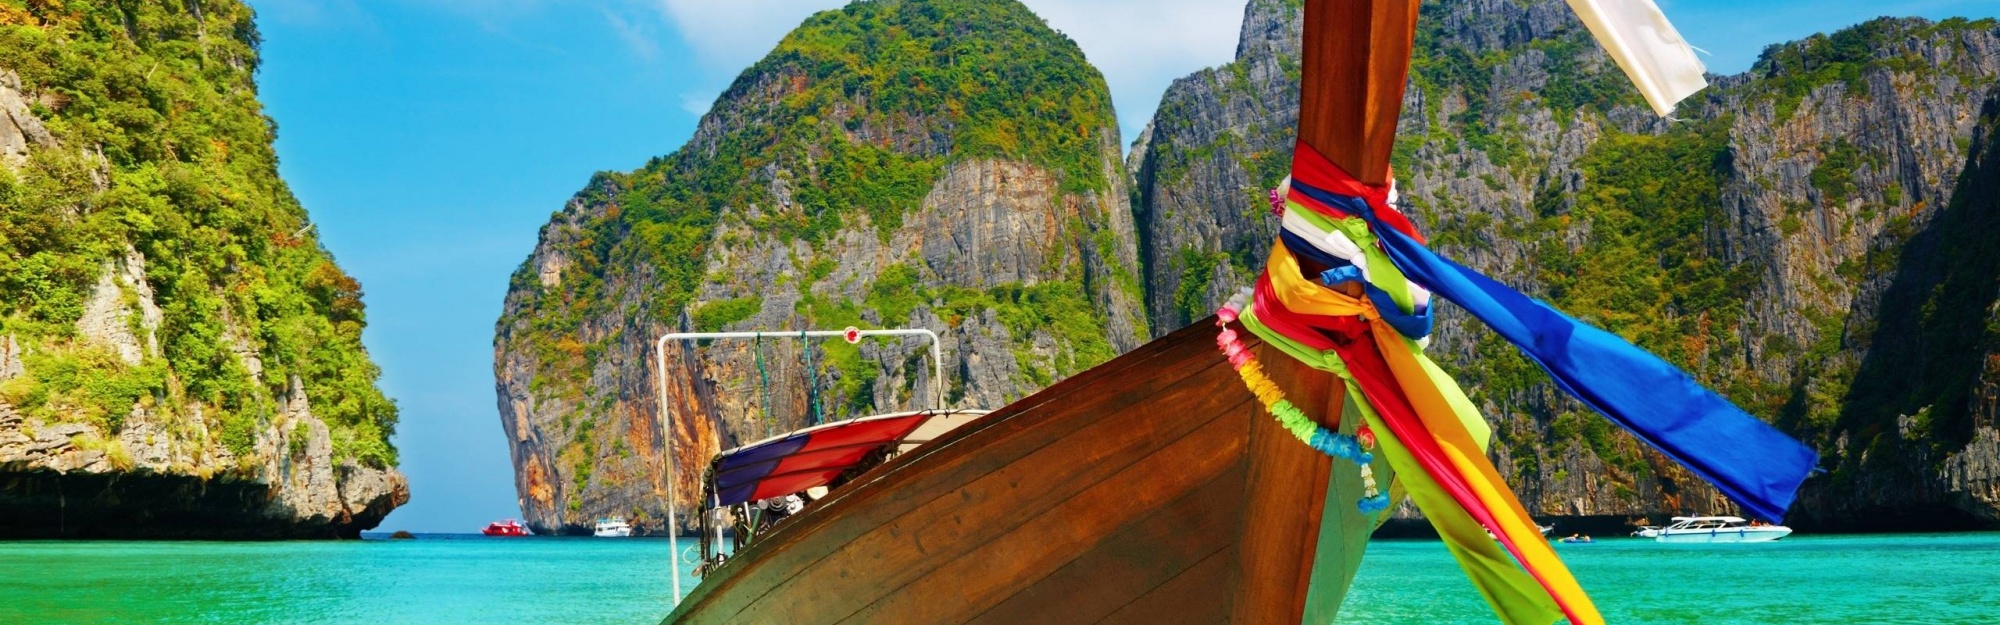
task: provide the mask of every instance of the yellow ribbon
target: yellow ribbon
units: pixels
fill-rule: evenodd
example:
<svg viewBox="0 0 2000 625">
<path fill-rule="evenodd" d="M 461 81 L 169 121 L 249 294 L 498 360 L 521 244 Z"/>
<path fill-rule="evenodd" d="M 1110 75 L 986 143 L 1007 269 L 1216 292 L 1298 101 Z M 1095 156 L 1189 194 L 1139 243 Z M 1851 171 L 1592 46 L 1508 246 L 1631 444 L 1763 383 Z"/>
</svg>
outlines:
<svg viewBox="0 0 2000 625">
<path fill-rule="evenodd" d="M 1338 355 L 1309 348 L 1263 325 L 1249 309 L 1238 317 L 1244 326 L 1266 342 L 1316 368 L 1336 374 L 1344 382 L 1347 395 L 1376 436 L 1379 454 L 1391 465 L 1395 479 L 1389 491 L 1394 502 L 1406 493 L 1437 531 L 1478 591 L 1504 623 L 1545 625 L 1562 618 L 1562 612 L 1548 593 L 1499 544 L 1489 537 L 1483 527 L 1428 475 L 1372 408 Z"/>
<path fill-rule="evenodd" d="M 1439 444 L 1447 459 L 1464 477 L 1476 497 L 1489 509 L 1499 526 L 1494 531 L 1503 533 L 1518 550 L 1523 566 L 1540 581 L 1552 597 L 1586 625 L 1602 624 L 1603 618 L 1561 561 L 1483 451 L 1491 431 L 1459 388 L 1405 338 L 1381 318 L 1371 300 L 1320 287 L 1304 278 L 1298 260 L 1280 243 L 1273 247 L 1266 271 L 1276 296 L 1287 309 L 1304 314 L 1328 316 L 1360 316 L 1367 321 L 1385 361 L 1422 423 Z M 1377 429 L 1378 438 L 1385 430 Z"/>
</svg>

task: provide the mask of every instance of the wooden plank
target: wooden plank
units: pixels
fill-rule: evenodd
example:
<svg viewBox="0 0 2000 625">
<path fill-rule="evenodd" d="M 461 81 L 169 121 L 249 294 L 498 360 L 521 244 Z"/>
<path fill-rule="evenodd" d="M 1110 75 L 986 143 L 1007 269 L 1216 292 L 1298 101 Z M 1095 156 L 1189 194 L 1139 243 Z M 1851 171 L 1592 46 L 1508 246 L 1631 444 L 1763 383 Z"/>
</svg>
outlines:
<svg viewBox="0 0 2000 625">
<path fill-rule="evenodd" d="M 738 556 L 702 597 L 670 615 L 669 622 L 904 623 L 966 622 L 1086 622 L 1104 614 L 1113 623 L 1148 617 L 1154 622 L 1298 622 L 1310 570 L 1329 462 L 1285 432 L 1257 405 L 1213 348 L 1213 324 L 1203 322 L 1086 374 L 1008 408 L 971 425 L 952 440 L 894 460 Z M 1250 340 L 1272 375 L 1300 406 L 1326 406 L 1339 401 L 1332 376 L 1308 369 Z M 1188 523 L 1222 529 L 1176 532 L 1166 529 Z"/>
<path fill-rule="evenodd" d="M 675 615 L 693 623 L 712 618 L 726 621 L 777 584 L 793 577 L 825 556 L 828 548 L 847 541 L 929 501 L 936 489 L 991 472 L 1092 424 L 1090 419 L 1070 418 L 1075 411 L 1102 411 L 1106 406 L 1136 402 L 1180 383 L 1184 377 L 1221 362 L 1201 328 L 1192 326 L 965 426 L 944 438 L 897 459 L 832 496 L 740 554 L 711 579 L 697 587 Z M 793 546 L 809 539 L 820 544 L 818 549 L 797 549 Z"/>
<path fill-rule="evenodd" d="M 1183 338 L 1202 350 L 1182 352 L 1177 362 L 1162 363 L 1154 373 L 1203 369 L 1200 375 L 1187 379 L 1180 373 L 1151 376 L 1125 393 L 1080 397 L 1077 402 L 1019 414 L 1023 418 L 1042 416 L 1041 426 L 1017 431 L 1011 438 L 990 445 L 974 436 L 936 450 L 933 463 L 911 465 L 911 476 L 893 489 L 871 484 L 856 491 L 876 494 L 845 514 L 831 514 L 810 545 L 800 544 L 779 554 L 793 573 L 775 581 L 761 566 L 738 571 L 732 580 L 770 589 L 750 597 L 733 588 L 725 603 L 676 611 L 692 622 L 727 622 L 740 613 L 808 615 L 851 603 L 857 610 L 887 587 L 899 586 L 958 551 L 969 549 L 1027 519 L 1007 522 L 1007 515 L 1042 509 L 1089 485 L 1085 477 L 1108 474 L 1148 453 L 1147 443 L 1165 444 L 1248 397 L 1206 338 L 1192 336 Z M 1174 407 L 1188 412 L 1183 419 L 1164 418 L 1162 410 L 1131 409 L 1135 406 Z M 1051 471 L 1047 461 L 1032 465 L 1019 462 L 1030 454 L 1059 462 L 1067 471 Z M 1085 422 L 1081 431 L 1057 426 Z"/>
<path fill-rule="evenodd" d="M 1140 596 L 1098 623 L 1105 625 L 1157 625 L 1163 623 L 1209 623 L 1226 622 L 1230 617 L 1232 598 L 1215 590 L 1230 585 L 1237 557 L 1235 548 L 1226 548 L 1212 554 L 1166 583 Z"/>
<path fill-rule="evenodd" d="M 1109 616 L 1139 597 L 1232 545 L 1238 519 L 1245 464 L 1239 461 L 1231 470 L 1197 490 L 1147 516 L 1079 555 L 1073 560 L 968 622 L 977 625 L 1010 625 L 1020 623 L 1093 623 Z"/>
<path fill-rule="evenodd" d="M 1211 391 L 1229 370 L 1220 364 L 1175 389 L 1155 396 L 1166 404 L 1189 407 L 1185 418 L 1167 418 L 1141 410 L 1127 409 L 1103 414 L 1092 426 L 1005 467 L 978 476 L 958 488 L 938 491 L 933 501 L 834 548 L 816 568 L 831 572 L 789 580 L 747 608 L 761 614 L 785 615 L 788 623 L 832 622 L 820 616 L 829 614 L 842 616 L 996 538 L 1124 468 L 1145 459 L 1193 429 L 1216 419 L 1218 413 L 1244 401 L 1248 393 L 1231 396 Z M 1148 490 L 1176 491 L 1192 487 L 1171 475 Z"/>
<path fill-rule="evenodd" d="M 1389 164 L 1408 73 L 1420 0 L 1306 0 L 1302 43 L 1299 139 L 1360 180 L 1372 184 L 1387 184 L 1389 177 Z"/>
<path fill-rule="evenodd" d="M 1047 509 L 1005 534 L 947 562 L 839 622 L 845 625 L 872 623 L 960 623 L 972 618 L 1113 536 L 1122 528 L 1175 513 L 1169 506 L 1241 467 L 1244 449 L 1243 424 L 1239 419 L 1222 418 L 1209 421 L 1207 425 L 1052 508 Z M 1170 551 L 1156 551 L 1141 566 L 1185 566 L 1169 560 Z M 1226 498 L 1209 497 L 1187 503 L 1228 506 Z M 1051 609 L 1027 622 L 1046 622 L 1062 613 Z M 1084 587 L 1070 592 L 1104 591 L 1109 589 Z M 1240 475 L 1232 486 L 1241 485 Z"/>
<path fill-rule="evenodd" d="M 1245 488 L 1232 621 L 1239 623 L 1298 623 L 1303 615 L 1332 460 L 1299 441 L 1254 403 L 1249 437 L 1248 476 Z M 1314 419 L 1326 424 L 1336 420 L 1342 387 L 1331 374 L 1314 370 L 1265 344 L 1252 347 L 1270 378 L 1286 391 L 1287 399 Z"/>
</svg>

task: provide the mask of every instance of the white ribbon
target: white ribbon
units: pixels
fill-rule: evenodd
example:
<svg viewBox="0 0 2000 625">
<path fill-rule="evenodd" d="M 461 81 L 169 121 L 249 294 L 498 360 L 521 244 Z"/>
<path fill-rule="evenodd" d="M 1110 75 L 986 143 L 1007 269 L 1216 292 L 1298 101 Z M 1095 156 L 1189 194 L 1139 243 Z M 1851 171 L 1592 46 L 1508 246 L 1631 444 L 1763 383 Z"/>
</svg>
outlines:
<svg viewBox="0 0 2000 625">
<path fill-rule="evenodd" d="M 1676 103 L 1706 86 L 1705 67 L 1652 0 L 1566 0 L 1607 52 L 1623 69 L 1658 115 L 1669 117 Z"/>
<path fill-rule="evenodd" d="M 1360 271 L 1362 281 L 1368 281 L 1368 264 L 1361 247 L 1340 231 L 1323 231 L 1291 209 L 1287 210 L 1281 220 L 1284 229 L 1298 236 L 1318 250 L 1349 262 Z M 1428 309 L 1432 294 L 1418 284 L 1405 280 L 1417 311 Z"/>
</svg>

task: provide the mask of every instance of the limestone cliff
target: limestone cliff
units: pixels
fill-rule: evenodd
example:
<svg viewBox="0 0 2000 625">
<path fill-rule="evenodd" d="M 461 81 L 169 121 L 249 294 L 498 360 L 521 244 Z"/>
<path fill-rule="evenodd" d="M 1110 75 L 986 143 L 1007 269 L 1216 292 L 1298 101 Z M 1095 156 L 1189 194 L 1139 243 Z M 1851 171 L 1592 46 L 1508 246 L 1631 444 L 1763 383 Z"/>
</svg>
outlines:
<svg viewBox="0 0 2000 625">
<path fill-rule="evenodd" d="M 2000 31 L 1993 22 L 1882 20 L 1768 49 L 1752 71 L 1724 78 L 1680 107 L 1675 122 L 1653 117 L 1561 1 L 1437 0 L 1425 2 L 1395 164 L 1409 211 L 1428 228 L 1439 251 L 1663 354 L 1746 408 L 1820 449 L 1830 473 L 1809 482 L 1792 522 L 1814 528 L 2000 527 L 2000 437 L 1995 434 L 1996 283 L 1990 241 L 1995 236 L 1990 99 L 2000 67 Z M 1296 112 L 1298 8 L 1281 0 L 1251 1 L 1236 62 L 1176 81 L 1130 160 L 1150 317 L 1156 331 L 1181 326 L 1254 276 L 1276 227 L 1257 198 L 1284 173 Z M 1726 510 L 1716 493 L 1554 389 L 1543 374 L 1466 314 L 1445 305 L 1432 352 L 1458 377 L 1496 426 L 1495 456 L 1534 514 L 1614 525 L 1629 517 Z"/>
<path fill-rule="evenodd" d="M 257 42 L 251 11 L 239 2 L 111 3 L 74 1 L 0 5 L 0 537 L 276 538 L 357 536 L 409 498 L 388 439 L 396 421 L 395 406 L 374 387 L 377 373 L 359 342 L 364 319 L 358 284 L 339 269 L 311 232 L 306 213 L 277 176 L 271 126 L 256 99 Z"/>
<path fill-rule="evenodd" d="M 879 0 L 812 16 L 721 95 L 686 146 L 631 173 L 600 173 L 543 228 L 537 248 L 515 274 L 496 332 L 495 363 L 502 422 L 510 440 L 523 512 L 535 532 L 582 532 L 600 515 L 623 514 L 644 534 L 666 530 L 660 401 L 668 406 L 682 510 L 697 497 L 698 479 L 714 452 L 819 421 L 931 406 L 940 384 L 950 406 L 995 408 L 1137 345 L 1146 335 L 1128 194 L 1108 92 L 1076 46 L 1015 1 Z M 947 380 L 934 380 L 923 342 L 720 342 L 671 348 L 662 399 L 651 353 L 654 337 L 672 330 L 837 329 L 847 326 L 929 328 L 942 336 Z"/>
</svg>

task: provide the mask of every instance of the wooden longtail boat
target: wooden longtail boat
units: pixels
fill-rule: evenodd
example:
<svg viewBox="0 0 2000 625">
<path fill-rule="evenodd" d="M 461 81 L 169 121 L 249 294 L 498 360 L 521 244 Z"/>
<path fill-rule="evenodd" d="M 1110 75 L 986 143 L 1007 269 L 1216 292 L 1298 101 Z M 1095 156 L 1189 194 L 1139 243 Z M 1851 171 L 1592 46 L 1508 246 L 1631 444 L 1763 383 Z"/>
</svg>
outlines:
<svg viewBox="0 0 2000 625">
<path fill-rule="evenodd" d="M 923 415 L 893 415 L 806 431 L 724 454 L 713 462 L 705 495 L 715 508 L 758 501 L 758 513 L 739 507 L 754 539 L 730 559 L 705 564 L 706 579 L 667 619 L 679 623 L 871 623 L 1328 622 L 1337 614 L 1374 524 L 1403 487 L 1430 518 L 1497 616 L 1508 623 L 1605 622 L 1485 456 L 1487 427 L 1456 385 L 1420 354 L 1431 327 L 1427 308 L 1380 289 L 1428 289 L 1479 318 L 1545 368 L 1566 390 L 1765 517 L 1780 518 L 1816 462 L 1815 452 L 1741 410 L 1658 357 L 1434 253 L 1390 201 L 1389 160 L 1413 43 L 1418 0 L 1305 0 L 1299 144 L 1280 210 L 1285 224 L 1251 303 L 1248 292 L 1233 298 L 1216 319 L 1241 322 L 1218 334 L 1206 320 L 920 444 L 905 435 Z M 1568 0 L 1660 115 L 1705 83 L 1698 60 L 1650 0 Z M 797 489 L 837 485 L 839 489 L 792 517 Z M 860 458 L 886 441 L 911 448 L 871 469 Z"/>
<path fill-rule="evenodd" d="M 980 418 L 863 474 L 717 566 L 665 620 L 669 623 L 1299 623 L 1306 614 L 1333 460 L 1296 440 L 1267 414 L 1217 348 L 1213 318 L 1178 331 Z M 1367 182 L 1384 182 L 1410 60 L 1418 0 L 1306 0 L 1300 137 Z M 1252 339 L 1247 341 L 1294 404 L 1331 427 L 1341 415 L 1342 385 L 1333 376 L 1309 368 Z"/>
</svg>

